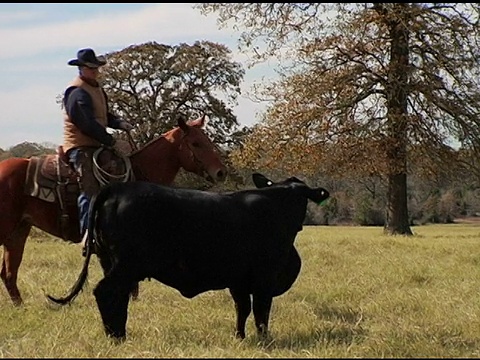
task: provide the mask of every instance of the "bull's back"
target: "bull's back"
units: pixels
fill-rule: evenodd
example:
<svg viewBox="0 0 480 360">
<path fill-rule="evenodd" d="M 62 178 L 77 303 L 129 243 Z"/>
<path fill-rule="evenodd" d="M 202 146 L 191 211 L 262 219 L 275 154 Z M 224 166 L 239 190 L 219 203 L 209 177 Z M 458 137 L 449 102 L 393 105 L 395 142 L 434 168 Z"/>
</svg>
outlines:
<svg viewBox="0 0 480 360">
<path fill-rule="evenodd" d="M 103 229 L 116 229 L 116 236 L 123 238 L 133 235 L 146 243 L 156 244 L 150 237 L 163 237 L 162 244 L 173 242 L 177 245 L 184 241 L 192 245 L 206 243 L 216 243 L 220 247 L 232 241 L 227 239 L 245 238 L 258 233 L 265 229 L 265 222 L 269 220 L 265 215 L 265 210 L 258 211 L 242 199 L 219 193 L 201 191 L 189 189 L 180 189 L 142 182 L 114 184 L 110 189 L 110 193 L 99 210 L 99 220 Z M 197 241 L 189 241 L 193 237 Z"/>
</svg>

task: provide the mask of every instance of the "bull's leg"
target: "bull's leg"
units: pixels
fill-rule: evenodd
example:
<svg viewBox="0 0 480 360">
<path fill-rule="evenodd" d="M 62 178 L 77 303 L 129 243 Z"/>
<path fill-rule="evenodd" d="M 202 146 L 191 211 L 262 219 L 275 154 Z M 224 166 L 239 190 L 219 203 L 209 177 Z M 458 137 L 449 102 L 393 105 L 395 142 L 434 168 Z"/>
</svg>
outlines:
<svg viewBox="0 0 480 360">
<path fill-rule="evenodd" d="M 258 294 L 253 294 L 253 309 L 254 317 L 258 335 L 263 339 L 266 339 L 268 336 L 268 328 L 269 316 L 271 308 L 272 302 L 272 296 L 268 296 L 263 294 L 262 295 Z"/>
<path fill-rule="evenodd" d="M 120 342 L 125 340 L 126 336 L 126 326 L 128 311 L 129 295 L 133 285 L 134 284 L 118 276 L 107 276 L 98 283 L 94 290 L 94 294 L 102 319 L 106 335 Z"/>
<path fill-rule="evenodd" d="M 2 263 L 2 267 L 0 272 L 0 276 L 13 303 L 15 306 L 19 306 L 24 302 L 19 291 L 17 284 L 18 271 L 23 257 L 26 240 L 31 228 L 30 224 L 22 222 L 15 230 L 7 240 L 5 241 L 4 246 Z"/>
<path fill-rule="evenodd" d="M 248 317 L 251 312 L 251 308 L 252 308 L 250 295 L 248 292 L 242 291 L 238 289 L 233 289 L 231 288 L 229 289 L 235 304 L 236 314 L 236 328 L 235 335 L 237 338 L 244 339 L 246 335 L 245 330 L 246 321 Z"/>
<path fill-rule="evenodd" d="M 139 284 L 137 281 L 134 286 L 130 293 L 131 298 L 132 300 L 136 300 L 138 299 L 139 291 Z"/>
<path fill-rule="evenodd" d="M 108 275 L 113 265 L 109 256 L 105 255 L 104 257 L 102 254 L 98 254 L 99 256 L 100 263 L 102 267 L 104 276 Z M 139 284 L 137 281 L 132 287 L 130 294 L 130 296 L 132 300 L 136 300 L 138 299 L 139 291 Z"/>
</svg>

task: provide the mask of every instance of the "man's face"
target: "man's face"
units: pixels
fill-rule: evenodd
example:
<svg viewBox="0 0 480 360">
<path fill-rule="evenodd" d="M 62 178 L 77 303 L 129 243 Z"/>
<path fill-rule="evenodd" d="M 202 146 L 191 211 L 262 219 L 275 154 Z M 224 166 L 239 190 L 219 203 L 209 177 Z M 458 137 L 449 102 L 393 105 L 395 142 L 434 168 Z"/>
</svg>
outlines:
<svg viewBox="0 0 480 360">
<path fill-rule="evenodd" d="M 80 67 L 81 74 L 86 78 L 94 80 L 96 80 L 98 76 L 99 72 L 99 68 L 94 68 L 85 66 L 81 66 L 83 67 Z"/>
</svg>

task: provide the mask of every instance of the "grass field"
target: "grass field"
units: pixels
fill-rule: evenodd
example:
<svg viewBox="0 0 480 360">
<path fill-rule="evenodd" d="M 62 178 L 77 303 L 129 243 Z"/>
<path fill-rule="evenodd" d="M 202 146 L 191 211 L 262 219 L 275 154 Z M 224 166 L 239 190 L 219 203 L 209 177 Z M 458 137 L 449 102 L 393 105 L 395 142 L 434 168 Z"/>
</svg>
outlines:
<svg viewBox="0 0 480 360">
<path fill-rule="evenodd" d="M 239 341 L 233 337 L 235 318 L 234 306 L 227 290 L 204 293 L 192 299 L 183 298 L 178 292 L 153 280 L 140 283 L 140 299 L 130 303 L 126 342 L 116 346 L 105 337 L 92 290 L 101 277 L 101 270 L 95 255 L 92 259 L 88 284 L 71 306 L 57 307 L 46 303 L 44 292 L 57 296 L 64 295 L 73 284 L 83 263 L 80 246 L 64 243 L 37 231 L 29 238 L 19 276 L 19 286 L 25 302 L 21 308 L 14 308 L 2 285 L 0 292 L 0 358 L 37 357 L 112 357 L 184 357 L 266 358 L 271 357 L 294 358 L 388 357 L 392 358 L 455 357 L 480 357 L 480 226 L 472 224 L 413 226 L 414 237 L 384 236 L 380 227 L 306 227 L 298 235 L 296 244 L 302 259 L 302 268 L 298 279 L 287 293 L 274 299 L 270 321 L 271 342 L 260 343 L 256 336 L 252 316 L 247 321 L 247 339 Z"/>
</svg>

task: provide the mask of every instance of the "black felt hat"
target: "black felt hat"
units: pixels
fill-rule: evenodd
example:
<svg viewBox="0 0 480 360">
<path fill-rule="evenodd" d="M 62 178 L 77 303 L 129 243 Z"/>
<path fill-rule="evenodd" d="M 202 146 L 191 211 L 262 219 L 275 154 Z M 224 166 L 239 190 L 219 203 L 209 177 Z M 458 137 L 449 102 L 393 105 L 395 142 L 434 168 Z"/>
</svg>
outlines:
<svg viewBox="0 0 480 360">
<path fill-rule="evenodd" d="M 85 66 L 91 68 L 97 68 L 106 64 L 106 60 L 105 60 L 104 56 L 96 56 L 94 50 L 89 48 L 81 49 L 77 52 L 77 58 L 69 61 L 67 65 L 76 66 Z"/>
</svg>

